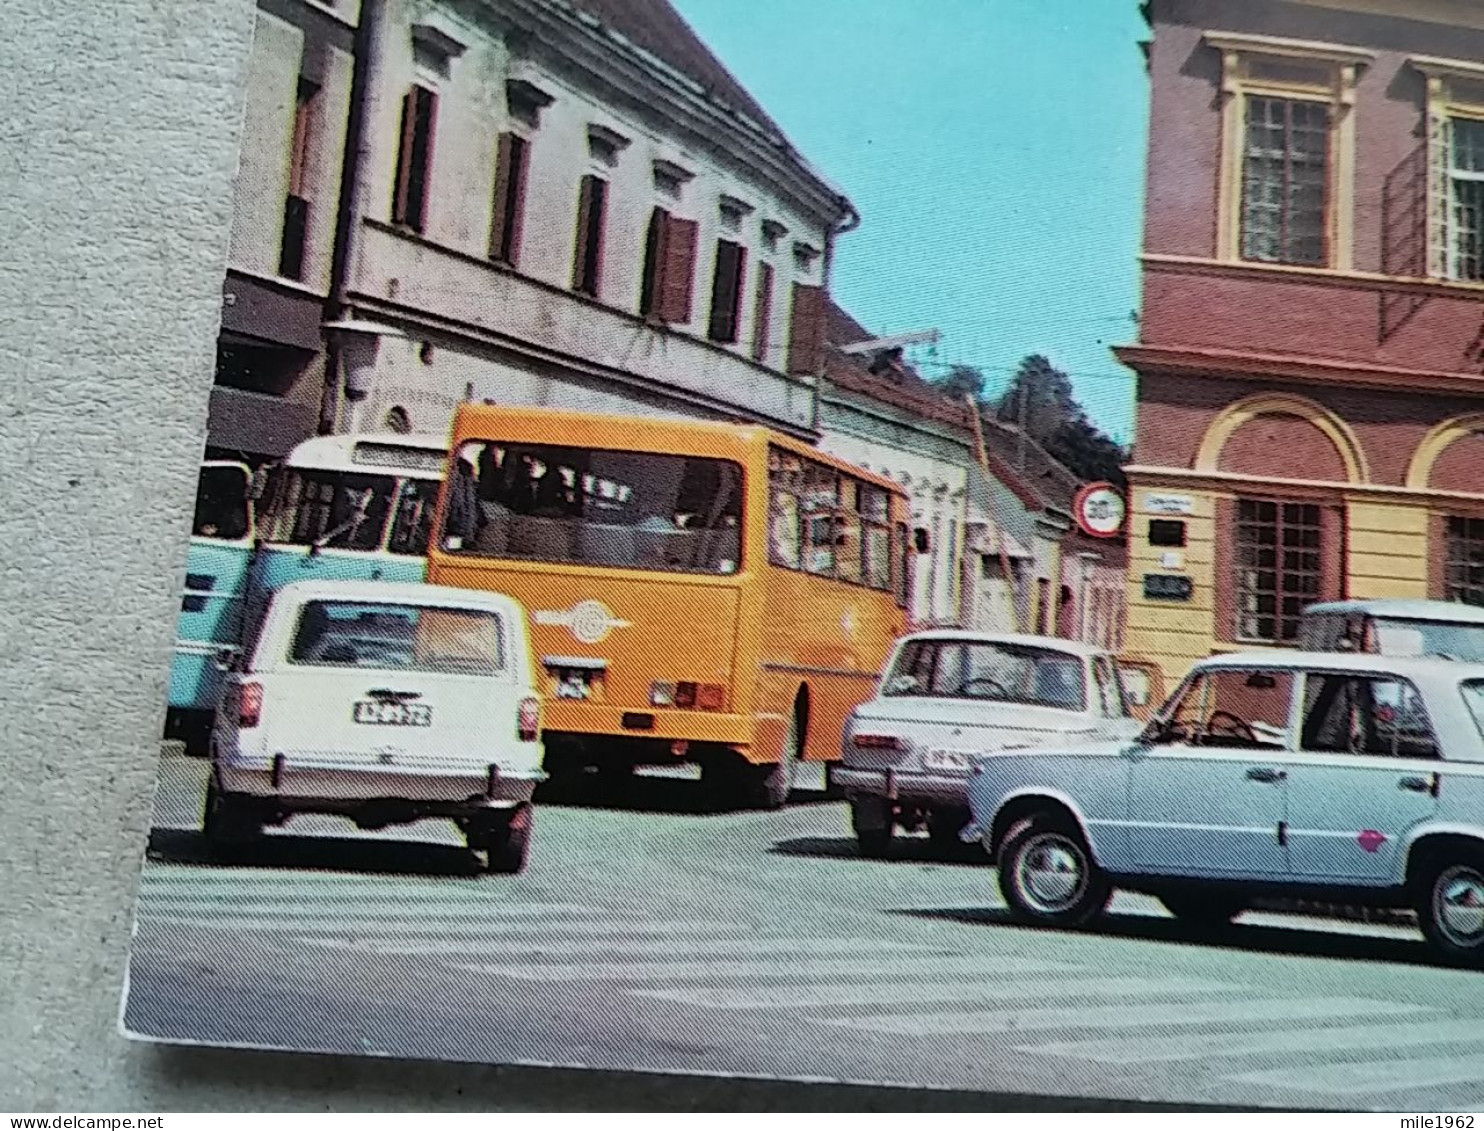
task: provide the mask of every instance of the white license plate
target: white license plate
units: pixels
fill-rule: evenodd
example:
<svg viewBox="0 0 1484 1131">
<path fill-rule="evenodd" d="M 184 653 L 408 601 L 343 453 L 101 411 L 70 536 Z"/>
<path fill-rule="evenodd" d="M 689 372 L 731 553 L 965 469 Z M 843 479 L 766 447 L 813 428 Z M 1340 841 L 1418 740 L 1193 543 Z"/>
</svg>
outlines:
<svg viewBox="0 0 1484 1131">
<path fill-rule="evenodd" d="M 432 711 L 429 705 L 369 700 L 355 702 L 353 715 L 354 721 L 359 724 L 375 725 L 429 727 L 432 721 Z"/>
<path fill-rule="evenodd" d="M 924 766 L 930 770 L 944 770 L 966 772 L 970 769 L 970 753 L 966 751 L 942 749 L 930 749 L 924 753 Z"/>
</svg>

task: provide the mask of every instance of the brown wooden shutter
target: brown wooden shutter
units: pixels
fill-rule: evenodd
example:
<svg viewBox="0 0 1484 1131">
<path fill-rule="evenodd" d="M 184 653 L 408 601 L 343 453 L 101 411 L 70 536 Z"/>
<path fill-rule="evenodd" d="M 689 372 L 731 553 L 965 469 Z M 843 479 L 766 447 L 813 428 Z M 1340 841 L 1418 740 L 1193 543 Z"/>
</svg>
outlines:
<svg viewBox="0 0 1484 1131">
<path fill-rule="evenodd" d="M 581 179 L 579 189 L 572 282 L 573 289 L 582 291 L 587 274 L 589 232 L 593 202 L 593 188 L 596 178 L 588 174 Z"/>
<path fill-rule="evenodd" d="M 1216 502 L 1215 542 L 1214 549 L 1213 637 L 1216 643 L 1229 643 L 1237 640 L 1237 582 L 1239 566 L 1236 550 L 1237 520 L 1237 501 L 1231 498 L 1219 498 Z"/>
<path fill-rule="evenodd" d="M 666 323 L 684 325 L 690 322 L 694 283 L 694 271 L 698 238 L 699 222 L 671 216 L 667 218 L 660 275 L 659 317 Z"/>
<path fill-rule="evenodd" d="M 759 266 L 755 305 L 754 331 L 751 355 L 755 361 L 765 364 L 769 346 L 774 271 L 771 264 L 762 261 Z"/>
<path fill-rule="evenodd" d="M 1321 508 L 1321 582 L 1320 601 L 1344 600 L 1348 594 L 1348 534 L 1346 518 L 1346 509 L 1343 505 L 1327 504 Z"/>
<path fill-rule="evenodd" d="M 1448 600 L 1449 515 L 1432 513 L 1428 519 L 1426 552 L 1427 574 L 1427 597 L 1436 600 Z"/>
<path fill-rule="evenodd" d="M 513 266 L 517 264 L 523 219 L 527 161 L 525 140 L 509 132 L 499 135 L 497 150 L 494 198 L 490 244 L 490 258 Z"/>
<path fill-rule="evenodd" d="M 794 374 L 818 374 L 823 362 L 824 328 L 824 290 L 820 287 L 795 282 L 793 292 L 788 370 Z"/>
<path fill-rule="evenodd" d="M 413 90 L 409 90 L 404 96 L 402 102 L 400 132 L 391 219 L 394 224 L 406 223 L 408 216 L 408 194 L 412 163 L 413 144 L 416 121 Z"/>
</svg>

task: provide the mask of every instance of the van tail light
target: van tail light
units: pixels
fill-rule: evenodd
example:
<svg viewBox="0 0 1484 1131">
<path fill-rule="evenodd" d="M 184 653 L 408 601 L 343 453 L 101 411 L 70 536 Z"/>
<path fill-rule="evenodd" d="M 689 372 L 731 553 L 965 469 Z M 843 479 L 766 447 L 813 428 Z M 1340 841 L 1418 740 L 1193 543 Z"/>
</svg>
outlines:
<svg viewBox="0 0 1484 1131">
<path fill-rule="evenodd" d="M 535 698 L 525 698 L 520 702 L 518 716 L 518 740 L 524 742 L 533 742 L 537 740 L 539 731 L 539 701 Z"/>
<path fill-rule="evenodd" d="M 725 689 L 723 685 L 707 683 L 699 685 L 697 700 L 698 707 L 704 710 L 719 710 L 723 708 L 725 701 Z"/>
<path fill-rule="evenodd" d="M 239 698 L 238 717 L 238 724 L 240 728 L 248 729 L 257 727 L 260 723 L 264 696 L 264 687 L 257 683 L 248 683 L 241 686 Z"/>
<path fill-rule="evenodd" d="M 896 736 L 865 733 L 857 733 L 852 738 L 852 744 L 859 749 L 888 750 L 898 750 L 902 748 Z"/>
</svg>

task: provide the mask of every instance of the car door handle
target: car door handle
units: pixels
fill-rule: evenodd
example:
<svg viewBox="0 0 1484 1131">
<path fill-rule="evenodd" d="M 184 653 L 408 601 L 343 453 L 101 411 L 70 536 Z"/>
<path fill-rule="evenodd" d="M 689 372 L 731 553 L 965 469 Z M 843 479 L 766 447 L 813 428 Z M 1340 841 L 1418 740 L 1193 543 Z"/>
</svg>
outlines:
<svg viewBox="0 0 1484 1131">
<path fill-rule="evenodd" d="M 1268 767 L 1255 767 L 1246 770 L 1246 777 L 1251 780 L 1263 783 L 1275 783 L 1284 780 L 1287 775 L 1284 771 Z"/>
<path fill-rule="evenodd" d="M 1408 776 L 1399 780 L 1398 789 L 1422 793 L 1432 793 L 1432 784 L 1429 779 L 1416 776 Z"/>
</svg>

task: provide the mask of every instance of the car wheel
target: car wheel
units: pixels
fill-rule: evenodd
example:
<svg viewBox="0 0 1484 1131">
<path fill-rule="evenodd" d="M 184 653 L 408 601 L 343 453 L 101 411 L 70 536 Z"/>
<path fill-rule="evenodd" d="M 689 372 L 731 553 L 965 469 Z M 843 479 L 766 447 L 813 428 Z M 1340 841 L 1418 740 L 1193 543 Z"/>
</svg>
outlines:
<svg viewBox="0 0 1484 1131">
<path fill-rule="evenodd" d="M 518 874 L 524 871 L 528 862 L 533 820 L 533 808 L 525 804 L 507 812 L 496 811 L 482 814 L 470 822 L 466 836 L 470 849 L 484 852 L 486 859 L 486 872 L 493 874 Z"/>
<path fill-rule="evenodd" d="M 1112 895 L 1111 883 L 1096 863 L 1082 835 L 1064 820 L 1044 812 L 1021 824 L 1002 845 L 998 860 L 998 881 L 1002 893 L 1014 917 L 1023 922 L 1053 927 L 1080 927 L 1098 916 L 1106 907 Z"/>
<path fill-rule="evenodd" d="M 262 837 L 264 821 L 261 808 L 253 798 L 243 798 L 221 791 L 213 777 L 209 779 L 203 808 L 202 829 L 208 845 L 213 851 L 221 852 L 246 847 Z"/>
<path fill-rule="evenodd" d="M 1484 964 L 1484 858 L 1449 859 L 1427 870 L 1417 890 L 1416 910 L 1421 931 L 1435 950 L 1450 963 L 1474 966 Z"/>
<path fill-rule="evenodd" d="M 867 858 L 881 859 L 890 856 L 893 837 L 893 815 L 890 805 L 885 799 L 877 797 L 856 797 L 850 803 L 852 826 L 860 855 Z"/>
<path fill-rule="evenodd" d="M 1191 926 L 1205 928 L 1227 925 L 1246 909 L 1218 893 L 1184 892 L 1185 893 L 1160 895 L 1160 900 L 1169 912 L 1178 920 Z"/>
</svg>

